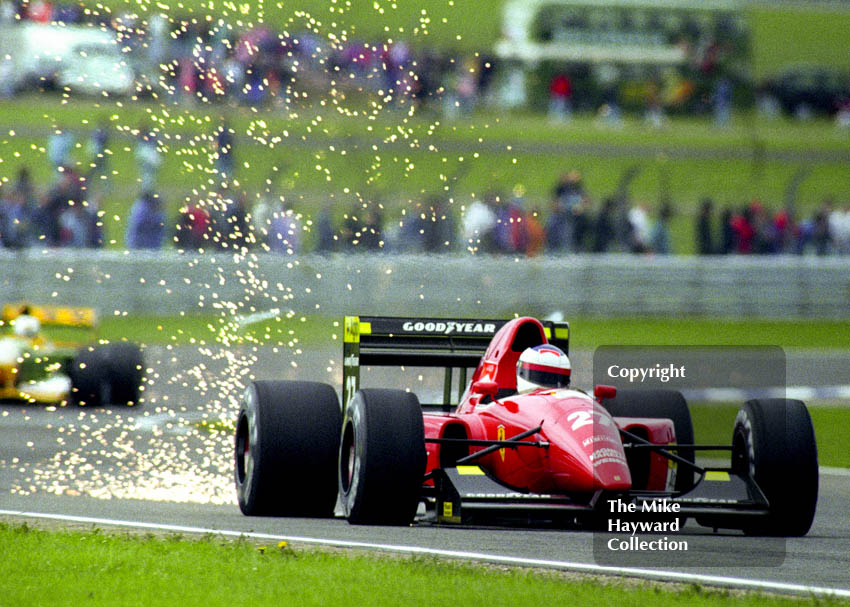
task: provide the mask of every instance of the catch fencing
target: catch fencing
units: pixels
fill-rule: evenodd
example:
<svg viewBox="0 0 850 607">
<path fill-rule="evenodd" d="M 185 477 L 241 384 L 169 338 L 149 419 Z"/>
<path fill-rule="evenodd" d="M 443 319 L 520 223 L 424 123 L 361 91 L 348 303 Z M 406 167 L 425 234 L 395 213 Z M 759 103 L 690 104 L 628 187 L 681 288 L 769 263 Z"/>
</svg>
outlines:
<svg viewBox="0 0 850 607">
<path fill-rule="evenodd" d="M 557 257 L 519 258 L 472 255 L 445 256 L 361 254 L 322 256 L 252 255 L 244 258 L 224 253 L 182 254 L 175 251 L 0 251 L 0 303 L 19 301 L 93 306 L 102 314 L 173 314 L 225 308 L 244 314 L 278 309 L 285 313 L 334 315 L 361 314 L 433 316 L 490 316 L 517 313 L 540 315 L 624 315 L 789 318 L 850 318 L 850 258 L 780 257 L 657 257 L 622 255 L 580 255 Z"/>
</svg>

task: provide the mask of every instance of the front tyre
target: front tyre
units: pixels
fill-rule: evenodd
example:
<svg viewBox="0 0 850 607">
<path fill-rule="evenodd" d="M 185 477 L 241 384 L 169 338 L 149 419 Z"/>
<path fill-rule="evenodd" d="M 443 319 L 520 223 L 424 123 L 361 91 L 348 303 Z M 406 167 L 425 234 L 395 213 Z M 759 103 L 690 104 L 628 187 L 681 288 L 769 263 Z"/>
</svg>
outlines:
<svg viewBox="0 0 850 607">
<path fill-rule="evenodd" d="M 748 523 L 742 527 L 745 533 L 752 535 L 783 536 L 803 536 L 809 531 L 816 511 L 819 478 L 816 441 L 812 421 L 803 402 L 790 399 L 757 399 L 746 402 L 737 415 L 733 432 L 732 468 L 737 474 L 752 477 L 769 502 L 769 514 L 767 518 Z"/>
<path fill-rule="evenodd" d="M 426 466 L 423 417 L 418 400 L 413 393 L 397 390 L 370 389 L 357 391 L 346 408 L 339 454 L 339 491 L 346 518 L 352 524 L 404 525 L 413 522 L 421 495 L 421 487 Z"/>
<path fill-rule="evenodd" d="M 239 507 L 244 514 L 252 516 L 287 516 L 332 517 L 338 493 L 336 471 L 342 417 L 336 393 L 332 387 L 321 383 L 297 381 L 258 381 L 250 384 L 243 395 L 237 422 L 235 442 L 235 478 Z"/>
</svg>

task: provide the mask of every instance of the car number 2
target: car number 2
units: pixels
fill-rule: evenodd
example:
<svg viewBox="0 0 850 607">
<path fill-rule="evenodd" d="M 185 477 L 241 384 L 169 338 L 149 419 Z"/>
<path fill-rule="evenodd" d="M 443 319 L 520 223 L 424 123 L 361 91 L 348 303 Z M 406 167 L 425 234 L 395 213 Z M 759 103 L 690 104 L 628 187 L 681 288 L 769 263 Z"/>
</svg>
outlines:
<svg viewBox="0 0 850 607">
<path fill-rule="evenodd" d="M 603 425 L 608 425 L 611 421 L 604 415 L 600 414 L 596 411 L 592 412 L 588 411 L 574 411 L 567 416 L 567 422 L 573 422 L 571 428 L 574 431 L 584 426 L 589 425 L 594 423 L 593 416 L 595 413 L 599 419 L 598 421 Z"/>
<path fill-rule="evenodd" d="M 573 421 L 571 428 L 574 431 L 586 425 L 592 424 L 593 422 L 591 413 L 587 411 L 576 411 L 568 415 L 567 421 Z"/>
</svg>

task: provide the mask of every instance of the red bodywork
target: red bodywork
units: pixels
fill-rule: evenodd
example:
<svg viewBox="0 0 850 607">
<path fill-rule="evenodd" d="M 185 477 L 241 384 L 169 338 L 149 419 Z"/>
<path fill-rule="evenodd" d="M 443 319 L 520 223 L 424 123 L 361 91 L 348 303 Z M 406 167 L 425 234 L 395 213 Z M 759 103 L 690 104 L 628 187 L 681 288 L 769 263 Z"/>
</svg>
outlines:
<svg viewBox="0 0 850 607">
<path fill-rule="evenodd" d="M 515 490 L 546 494 L 587 495 L 599 490 L 624 491 L 631 489 L 666 490 L 672 488 L 667 459 L 655 453 L 643 452 L 639 473 L 633 474 L 627 461 L 618 427 L 635 433 L 655 444 L 675 443 L 672 421 L 664 419 L 614 418 L 591 396 L 575 389 L 545 390 L 516 394 L 516 367 L 519 356 L 526 347 L 547 343 L 543 326 L 533 317 L 516 318 L 503 326 L 493 338 L 456 410 L 446 414 L 425 413 L 424 420 L 426 438 L 462 438 L 480 440 L 505 440 L 539 426 L 542 430 L 523 440 L 549 442 L 548 448 L 521 447 L 500 449 L 474 462 L 493 478 Z M 444 443 L 427 443 L 427 472 L 452 465 L 454 460 L 476 451 L 480 447 L 465 447 L 459 454 L 457 447 Z M 478 391 L 492 391 L 494 382 L 499 391 L 495 400 Z M 512 394 L 499 399 L 499 394 Z"/>
</svg>

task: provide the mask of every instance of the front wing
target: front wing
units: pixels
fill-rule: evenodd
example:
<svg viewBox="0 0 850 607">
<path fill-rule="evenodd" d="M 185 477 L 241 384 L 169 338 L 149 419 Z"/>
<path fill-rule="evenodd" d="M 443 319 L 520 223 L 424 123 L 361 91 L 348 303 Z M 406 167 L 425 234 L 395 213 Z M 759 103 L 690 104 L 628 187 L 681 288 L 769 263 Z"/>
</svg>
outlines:
<svg viewBox="0 0 850 607">
<path fill-rule="evenodd" d="M 66 400 L 71 393 L 71 379 L 63 375 L 55 375 L 42 380 L 22 382 L 16 385 L 0 385 L 0 401 L 16 401 L 47 404 L 59 403 Z"/>
<path fill-rule="evenodd" d="M 752 479 L 738 475 L 727 469 L 707 469 L 692 490 L 680 495 L 670 492 L 631 491 L 617 494 L 570 495 L 538 494 L 521 492 L 503 485 L 476 466 L 456 466 L 432 471 L 433 485 L 423 487 L 427 517 L 437 523 L 455 524 L 510 520 L 548 524 L 568 524 L 597 519 L 605 513 L 605 501 L 616 497 L 626 502 L 635 502 L 642 511 L 655 509 L 650 503 L 669 504 L 679 504 L 678 516 L 693 517 L 718 527 L 735 526 L 728 523 L 741 517 L 763 517 L 769 515 L 769 505 L 763 493 Z"/>
</svg>

